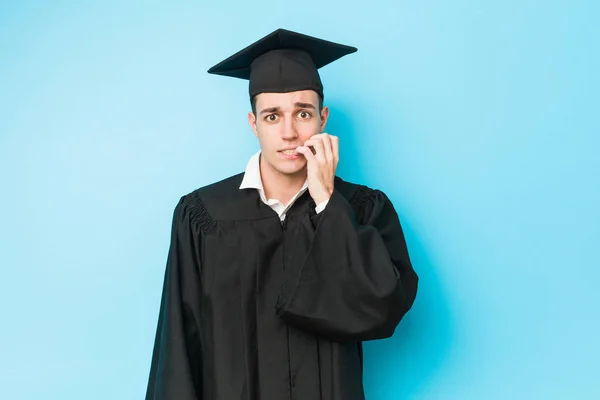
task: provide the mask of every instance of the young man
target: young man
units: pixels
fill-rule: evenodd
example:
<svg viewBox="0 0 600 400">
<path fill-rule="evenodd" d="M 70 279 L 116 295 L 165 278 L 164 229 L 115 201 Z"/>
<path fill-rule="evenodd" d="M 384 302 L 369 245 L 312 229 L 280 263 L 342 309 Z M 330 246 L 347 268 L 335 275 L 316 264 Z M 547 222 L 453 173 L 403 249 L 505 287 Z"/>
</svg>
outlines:
<svg viewBox="0 0 600 400">
<path fill-rule="evenodd" d="M 253 110 L 247 118 L 260 144 L 260 151 L 250 159 L 245 172 L 196 190 L 182 197 L 175 209 L 163 290 L 146 400 L 363 400 L 364 394 L 362 380 L 362 341 L 389 338 L 415 299 L 418 280 L 410 262 L 401 226 L 394 207 L 383 192 L 337 178 L 338 138 L 324 133 L 329 108 L 322 106 L 323 88 L 317 69 L 357 49 L 284 30 L 276 31 L 208 70 L 212 73 L 248 79 Z"/>
</svg>

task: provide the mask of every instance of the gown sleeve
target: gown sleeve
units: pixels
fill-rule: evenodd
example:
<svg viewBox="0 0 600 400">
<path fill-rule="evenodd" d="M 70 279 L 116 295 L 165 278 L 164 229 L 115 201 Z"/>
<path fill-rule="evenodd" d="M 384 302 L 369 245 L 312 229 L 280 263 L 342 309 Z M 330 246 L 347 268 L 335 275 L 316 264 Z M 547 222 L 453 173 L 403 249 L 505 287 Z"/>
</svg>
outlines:
<svg viewBox="0 0 600 400">
<path fill-rule="evenodd" d="M 200 232 L 194 219 L 194 204 L 183 196 L 176 207 L 173 216 L 170 245 L 166 265 L 160 308 L 145 400 L 202 400 L 202 352 L 200 338 L 201 299 L 200 272 Z"/>
<path fill-rule="evenodd" d="M 303 221 L 301 232 L 296 238 L 298 244 L 304 243 L 302 252 L 296 255 L 293 262 L 284 272 L 284 279 L 276 307 L 277 315 L 289 324 L 301 329 L 337 342 L 374 340 L 392 336 L 399 322 L 412 306 L 416 295 L 418 278 L 412 267 L 400 222 L 393 205 L 383 192 L 361 186 L 350 202 L 335 189 L 324 211 Z"/>
</svg>

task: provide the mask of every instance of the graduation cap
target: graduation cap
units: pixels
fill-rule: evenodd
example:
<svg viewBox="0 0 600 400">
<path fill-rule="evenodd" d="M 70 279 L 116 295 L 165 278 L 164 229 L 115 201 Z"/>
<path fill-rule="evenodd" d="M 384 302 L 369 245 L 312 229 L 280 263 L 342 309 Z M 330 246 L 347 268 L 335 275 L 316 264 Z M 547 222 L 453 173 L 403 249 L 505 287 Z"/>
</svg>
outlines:
<svg viewBox="0 0 600 400">
<path fill-rule="evenodd" d="M 357 48 L 336 43 L 283 29 L 279 29 L 241 50 L 209 69 L 208 73 L 221 75 L 249 80 L 249 93 L 251 98 L 260 93 L 267 92 L 282 93 L 303 90 L 314 90 L 323 98 L 323 86 L 319 75 L 318 69 L 348 54 L 356 52 Z"/>
</svg>

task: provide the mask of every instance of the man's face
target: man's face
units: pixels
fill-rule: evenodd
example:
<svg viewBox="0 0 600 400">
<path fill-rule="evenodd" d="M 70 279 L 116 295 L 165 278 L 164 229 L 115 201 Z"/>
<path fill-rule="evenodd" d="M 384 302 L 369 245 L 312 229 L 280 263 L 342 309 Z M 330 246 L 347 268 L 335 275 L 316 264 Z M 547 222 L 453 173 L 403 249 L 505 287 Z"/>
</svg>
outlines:
<svg viewBox="0 0 600 400">
<path fill-rule="evenodd" d="M 295 148 L 304 144 L 310 137 L 323 131 L 328 117 L 328 110 L 326 106 L 319 113 L 319 95 L 314 91 L 307 90 L 288 93 L 262 93 L 256 96 L 256 114 L 249 112 L 248 120 L 256 137 L 259 139 L 264 167 L 271 169 L 276 172 L 288 175 L 294 175 L 303 171 L 306 165 L 306 158 L 299 153 L 295 152 Z"/>
</svg>

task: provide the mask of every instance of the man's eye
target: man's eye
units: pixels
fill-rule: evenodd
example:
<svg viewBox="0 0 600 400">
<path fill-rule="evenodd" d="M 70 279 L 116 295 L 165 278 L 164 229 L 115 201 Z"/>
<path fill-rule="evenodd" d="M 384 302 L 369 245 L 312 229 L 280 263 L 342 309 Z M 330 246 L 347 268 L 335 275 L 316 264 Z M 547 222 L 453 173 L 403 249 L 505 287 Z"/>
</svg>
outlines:
<svg viewBox="0 0 600 400">
<path fill-rule="evenodd" d="M 273 114 L 271 114 L 267 116 L 266 119 L 269 122 L 273 122 L 277 120 L 277 115 Z"/>
<path fill-rule="evenodd" d="M 301 119 L 305 119 L 310 118 L 311 114 L 309 112 L 305 111 L 300 111 L 298 115 Z"/>
</svg>

